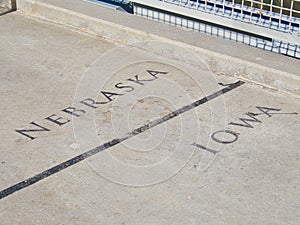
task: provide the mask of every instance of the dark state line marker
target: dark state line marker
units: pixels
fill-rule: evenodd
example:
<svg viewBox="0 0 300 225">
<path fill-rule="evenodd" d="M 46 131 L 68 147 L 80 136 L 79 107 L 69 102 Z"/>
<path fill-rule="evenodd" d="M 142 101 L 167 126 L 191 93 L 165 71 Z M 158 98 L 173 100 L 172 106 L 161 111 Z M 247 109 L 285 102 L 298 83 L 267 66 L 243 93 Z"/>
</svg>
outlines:
<svg viewBox="0 0 300 225">
<path fill-rule="evenodd" d="M 229 84 L 228 86 L 212 94 L 183 107 L 164 116 L 132 131 L 125 136 L 126 137 L 114 139 L 110 141 L 81 154 L 74 157 L 55 166 L 36 175 L 30 178 L 20 182 L 12 186 L 5 189 L 0 192 L 0 200 L 14 193 L 34 184 L 46 178 L 63 170 L 84 160 L 98 153 L 116 145 L 124 141 L 145 131 L 152 128 L 177 116 L 192 109 L 218 97 L 246 83 L 242 81 L 238 81 L 235 83 Z"/>
</svg>

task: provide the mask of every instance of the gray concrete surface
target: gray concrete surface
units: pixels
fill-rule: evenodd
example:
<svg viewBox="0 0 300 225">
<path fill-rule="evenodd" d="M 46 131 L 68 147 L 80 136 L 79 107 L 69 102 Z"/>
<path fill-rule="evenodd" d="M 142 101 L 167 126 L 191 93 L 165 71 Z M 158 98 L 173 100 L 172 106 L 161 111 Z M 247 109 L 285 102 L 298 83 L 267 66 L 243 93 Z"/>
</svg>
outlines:
<svg viewBox="0 0 300 225">
<path fill-rule="evenodd" d="M 237 82 L 237 78 L 214 72 L 204 59 L 185 49 L 169 43 L 149 42 L 126 46 L 49 23 L 29 19 L 18 13 L 11 13 L 0 17 L 0 94 L 1 103 L 0 182 L 0 224 L 192 224 L 299 224 L 299 181 L 299 97 L 248 82 L 223 94 L 218 90 L 231 88 L 230 84 Z M 36 175 L 67 160 L 115 138 L 123 138 L 134 129 L 157 120 L 163 121 L 151 129 L 144 128 L 124 141 L 60 171 L 49 175 L 44 179 L 6 195 L 4 191 L 18 183 Z M 203 104 L 167 121 L 165 115 L 202 98 Z M 76 116 L 61 111 L 71 106 L 77 107 Z M 29 132 L 28 129 L 39 128 L 30 122 L 41 125 L 44 131 Z M 165 56 L 164 51 L 176 52 L 176 59 Z M 97 100 L 98 105 L 87 99 Z"/>
</svg>

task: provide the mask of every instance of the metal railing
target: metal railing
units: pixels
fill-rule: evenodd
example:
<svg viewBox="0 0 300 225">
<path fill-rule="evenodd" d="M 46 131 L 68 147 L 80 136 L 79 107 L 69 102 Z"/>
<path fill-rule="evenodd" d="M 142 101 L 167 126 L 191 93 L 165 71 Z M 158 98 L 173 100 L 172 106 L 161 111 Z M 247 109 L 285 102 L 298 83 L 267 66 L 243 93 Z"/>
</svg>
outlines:
<svg viewBox="0 0 300 225">
<path fill-rule="evenodd" d="M 295 57 L 300 59 L 300 0 L 206 0 L 133 0 L 135 12 L 134 13 L 141 16 L 182 27 L 195 30 L 239 42 L 267 50 Z"/>
<path fill-rule="evenodd" d="M 203 1 L 197 0 L 161 0 L 164 2 L 177 5 L 183 7 L 192 9 L 232 19 L 261 26 L 272 29 L 293 34 L 300 35 L 300 0 L 253 0 L 207 0 Z"/>
</svg>

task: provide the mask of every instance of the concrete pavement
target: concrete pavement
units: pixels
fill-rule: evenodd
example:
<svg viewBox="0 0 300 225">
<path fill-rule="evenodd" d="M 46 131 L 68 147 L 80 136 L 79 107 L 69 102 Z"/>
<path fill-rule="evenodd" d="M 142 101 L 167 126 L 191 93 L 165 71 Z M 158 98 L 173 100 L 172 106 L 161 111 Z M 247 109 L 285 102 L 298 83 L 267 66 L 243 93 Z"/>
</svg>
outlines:
<svg viewBox="0 0 300 225">
<path fill-rule="evenodd" d="M 189 50 L 168 42 L 148 41 L 126 45 L 42 21 L 29 19 L 17 12 L 0 16 L 1 119 L 0 210 L 0 224 L 297 224 L 299 220 L 299 113 L 300 109 L 299 96 L 268 88 L 237 77 L 224 75 L 200 56 Z M 176 52 L 176 57 L 168 57 Z"/>
</svg>

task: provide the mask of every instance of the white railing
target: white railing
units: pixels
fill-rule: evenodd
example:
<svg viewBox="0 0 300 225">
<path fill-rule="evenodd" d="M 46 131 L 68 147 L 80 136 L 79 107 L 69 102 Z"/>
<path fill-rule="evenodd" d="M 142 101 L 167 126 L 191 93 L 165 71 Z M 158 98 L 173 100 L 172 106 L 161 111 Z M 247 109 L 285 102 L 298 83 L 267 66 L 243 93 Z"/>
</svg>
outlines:
<svg viewBox="0 0 300 225">
<path fill-rule="evenodd" d="M 236 20 L 261 26 L 293 34 L 300 35 L 300 0 L 253 0 L 207 0 L 203 1 L 197 0 L 159 0 L 166 3 L 178 5 L 178 6 L 193 9 L 204 12 L 229 18 Z"/>
<path fill-rule="evenodd" d="M 138 12 L 135 14 L 164 22 L 169 22 L 162 18 L 152 18 L 151 13 L 151 9 L 165 12 L 174 15 L 186 17 L 190 18 L 223 28 L 224 29 L 229 29 L 249 35 L 258 36 L 263 39 L 268 40 L 266 43 L 273 51 L 285 54 L 299 58 L 300 54 L 300 0 L 214 0 L 133 0 L 132 2 L 136 5 L 136 9 L 141 8 L 137 5 L 142 5 L 150 9 L 149 13 Z M 257 44 L 250 44 L 253 46 L 263 45 L 257 41 Z M 182 26 L 189 29 L 189 26 Z"/>
</svg>

